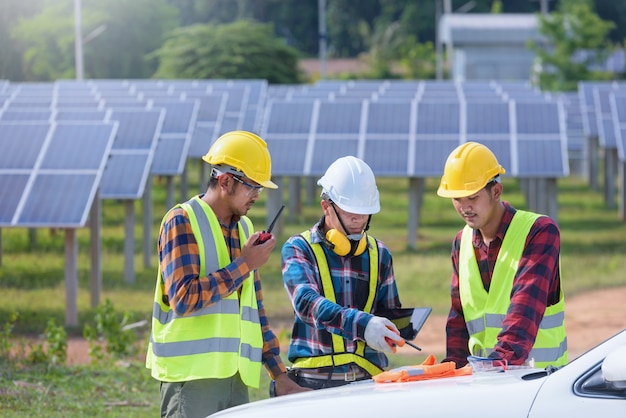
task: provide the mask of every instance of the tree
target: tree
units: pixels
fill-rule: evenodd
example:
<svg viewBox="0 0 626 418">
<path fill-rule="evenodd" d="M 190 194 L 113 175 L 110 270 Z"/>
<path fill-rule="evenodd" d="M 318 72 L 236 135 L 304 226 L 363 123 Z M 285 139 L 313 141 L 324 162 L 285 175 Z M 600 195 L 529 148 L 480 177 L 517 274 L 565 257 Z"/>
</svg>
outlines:
<svg viewBox="0 0 626 418">
<path fill-rule="evenodd" d="M 105 31 L 84 47 L 85 78 L 147 78 L 155 71 L 156 65 L 145 60 L 146 54 L 160 46 L 166 33 L 177 26 L 177 10 L 162 0 L 87 0 L 82 3 L 82 18 L 83 34 L 87 34 L 99 27 L 106 27 Z M 24 19 L 10 31 L 22 52 L 22 63 L 23 79 L 27 81 L 47 81 L 75 77 L 75 60 L 74 13 L 72 0 L 44 0 L 41 10 L 32 17 Z"/>
<path fill-rule="evenodd" d="M 610 45 L 607 40 L 607 33 L 613 28 L 614 24 L 600 19 L 594 11 L 590 0 L 571 0 L 560 3 L 557 11 L 549 15 L 539 17 L 540 25 L 540 33 L 546 37 L 546 46 L 533 41 L 529 42 L 529 47 L 536 53 L 540 63 L 543 68 L 538 77 L 538 83 L 541 89 L 563 91 L 576 90 L 579 80 L 597 79 L 602 75 L 592 72 L 591 65 L 603 62 L 610 52 Z M 580 60 L 575 58 L 582 53 L 584 54 Z"/>
<path fill-rule="evenodd" d="M 155 78 L 218 79 L 239 79 L 254 78 L 267 79 L 269 83 L 299 83 L 301 76 L 298 69 L 298 52 L 273 36 L 273 25 L 246 20 L 242 20 L 230 24 L 218 25 L 204 25 L 198 24 L 178 29 L 171 34 L 162 47 L 151 55 L 160 62 Z"/>
</svg>

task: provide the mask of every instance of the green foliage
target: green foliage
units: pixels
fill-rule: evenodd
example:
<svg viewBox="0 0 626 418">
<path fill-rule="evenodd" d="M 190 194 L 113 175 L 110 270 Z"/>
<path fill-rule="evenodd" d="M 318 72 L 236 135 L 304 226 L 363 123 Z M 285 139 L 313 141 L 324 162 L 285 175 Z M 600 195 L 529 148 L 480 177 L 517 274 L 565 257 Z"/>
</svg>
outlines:
<svg viewBox="0 0 626 418">
<path fill-rule="evenodd" d="M 159 66 L 154 78 L 213 79 L 235 79 L 256 78 L 267 79 L 270 84 L 299 83 L 301 76 L 298 69 L 298 52 L 273 36 L 273 26 L 252 21 L 238 21 L 232 24 L 216 25 L 195 25 L 175 30 L 166 41 L 163 46 L 151 55 L 159 60 Z"/>
<path fill-rule="evenodd" d="M 65 364 L 67 357 L 67 334 L 63 326 L 56 324 L 54 319 L 49 319 L 45 332 L 47 345 L 48 360 L 51 365 L 58 365 Z"/>
<path fill-rule="evenodd" d="M 547 38 L 547 45 L 543 46 L 534 41 L 529 41 L 529 46 L 536 54 L 543 68 L 539 75 L 538 84 L 543 90 L 572 91 L 577 89 L 578 81 L 583 80 L 601 79 L 602 75 L 593 73 L 590 69 L 592 64 L 604 62 L 610 51 L 610 46 L 607 40 L 607 35 L 614 26 L 612 22 L 603 21 L 595 14 L 590 0 L 572 0 L 565 2 L 560 2 L 558 11 L 549 15 L 540 16 L 540 32 Z M 578 62 L 574 61 L 574 57 L 577 52 L 591 52 L 588 57 Z"/>
<path fill-rule="evenodd" d="M 145 59 L 146 54 L 160 46 L 165 33 L 177 26 L 177 10 L 166 4 L 166 0 L 134 0 L 130 2 L 123 0 L 87 0 L 82 2 L 82 23 L 84 66 L 85 78 L 145 78 L 150 76 L 156 68 L 155 64 Z M 22 65 L 23 79 L 27 81 L 49 81 L 76 77 L 74 17 L 73 0 L 43 0 L 43 6 L 39 12 L 31 17 L 25 18 L 13 27 L 11 34 L 22 53 Z M 86 37 L 97 28 L 104 29 L 102 33 L 86 44 Z"/>
<path fill-rule="evenodd" d="M 8 319 L 2 326 L 2 331 L 0 334 L 0 359 L 10 359 L 11 355 L 11 351 L 12 347 L 11 338 L 14 334 L 12 332 L 16 322 L 19 314 L 16 312 L 11 312 L 8 317 Z"/>
<path fill-rule="evenodd" d="M 12 35 L 23 48 L 23 70 L 26 80 L 33 81 L 45 81 L 63 78 L 69 78 L 74 76 L 74 37 L 73 26 L 74 22 L 72 5 L 70 1 L 45 0 L 43 10 L 37 15 L 29 19 L 25 19 L 13 29 Z"/>
<path fill-rule="evenodd" d="M 420 43 L 413 36 L 409 36 L 405 39 L 405 43 L 400 48 L 400 62 L 405 71 L 404 78 L 411 79 L 434 79 L 436 76 L 436 53 L 432 42 Z"/>
<path fill-rule="evenodd" d="M 120 321 L 111 301 L 107 298 L 104 304 L 101 304 L 96 310 L 95 319 L 95 328 L 88 324 L 85 325 L 83 333 L 84 337 L 89 341 L 89 351 L 94 361 L 101 361 L 104 357 L 101 345 L 97 345 L 99 341 L 106 340 L 106 352 L 111 356 L 115 358 L 120 358 L 136 354 L 136 350 L 134 344 L 136 341 L 136 334 L 130 329 L 125 328 L 128 322 L 129 315 L 125 313 Z"/>
</svg>

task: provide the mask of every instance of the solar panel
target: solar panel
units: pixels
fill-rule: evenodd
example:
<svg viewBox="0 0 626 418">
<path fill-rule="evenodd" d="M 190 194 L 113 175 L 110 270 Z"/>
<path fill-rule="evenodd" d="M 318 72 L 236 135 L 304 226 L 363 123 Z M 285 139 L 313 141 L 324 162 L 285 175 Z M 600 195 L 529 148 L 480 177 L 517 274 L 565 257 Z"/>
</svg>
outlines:
<svg viewBox="0 0 626 418">
<path fill-rule="evenodd" d="M 12 99 L 7 101 L 5 105 L 6 109 L 27 110 L 30 108 L 51 108 L 53 100 L 52 97 L 13 97 Z"/>
<path fill-rule="evenodd" d="M 164 108 L 166 111 L 165 118 L 161 133 L 163 135 L 185 135 L 189 133 L 194 125 L 197 117 L 197 113 L 199 105 L 195 100 L 183 101 L 161 100 L 154 100 L 149 108 Z"/>
<path fill-rule="evenodd" d="M 608 85 L 596 86 L 593 91 L 594 105 L 594 112 L 596 119 L 596 124 L 598 133 L 599 143 L 602 148 L 611 149 L 615 149 L 617 145 L 613 123 L 610 99 L 610 94 L 616 89 L 614 84 L 606 84 Z"/>
<path fill-rule="evenodd" d="M 99 171 L 103 166 L 103 155 L 108 155 L 112 145 L 110 141 L 113 131 L 113 124 L 109 124 L 89 122 L 60 122 L 52 124 L 52 137 L 38 166 L 42 170 L 73 170 L 77 171 L 86 170 Z"/>
<path fill-rule="evenodd" d="M 311 119 L 314 112 L 314 107 L 319 106 L 315 104 L 315 101 L 299 102 L 295 103 L 288 101 L 272 101 L 268 103 L 264 124 L 262 129 L 263 135 L 270 137 L 275 137 L 281 135 L 285 135 L 292 137 L 295 135 L 301 135 L 308 136 L 311 131 Z"/>
<path fill-rule="evenodd" d="M 411 123 L 412 102 L 408 101 L 406 102 L 370 102 L 367 110 L 366 127 L 367 134 L 403 134 L 408 137 L 411 130 L 410 121 Z"/>
<path fill-rule="evenodd" d="M 228 92 L 204 93 L 198 93 L 194 92 L 185 94 L 185 100 L 197 100 L 199 105 L 197 117 L 197 122 L 211 122 L 216 123 L 223 117 L 225 110 L 225 106 L 228 96 Z"/>
<path fill-rule="evenodd" d="M 487 139 L 481 138 L 476 140 L 489 148 L 494 153 L 499 163 L 506 169 L 506 176 L 514 177 L 518 171 L 517 158 L 517 154 L 514 155 L 512 149 L 512 142 L 509 136 L 498 139 Z"/>
<path fill-rule="evenodd" d="M 194 100 L 192 101 L 154 101 L 151 105 L 155 108 L 162 108 L 166 109 L 165 118 L 155 153 L 154 159 L 152 164 L 151 173 L 157 175 L 164 175 L 168 176 L 179 175 L 183 173 L 188 155 L 191 140 L 196 122 L 199 105 L 198 101 Z"/>
<path fill-rule="evenodd" d="M 138 150 L 133 152 L 112 152 L 104 171 L 101 183 L 101 197 L 104 199 L 140 199 L 144 192 L 147 183 L 150 165 L 154 154 L 144 150 Z"/>
<path fill-rule="evenodd" d="M 8 169 L 31 170 L 34 168 L 41 149 L 42 149 L 50 128 L 50 124 L 46 122 L 19 123 L 13 122 L 0 122 L 0 148 L 2 151 L 0 154 L 0 169 Z"/>
<path fill-rule="evenodd" d="M 583 127 L 584 131 L 587 136 L 598 136 L 598 128 L 597 124 L 594 94 L 594 89 L 598 86 L 606 85 L 609 83 L 607 82 L 580 81 L 578 84 L 578 90 L 580 99 L 581 113 L 583 117 Z"/>
<path fill-rule="evenodd" d="M 465 104 L 466 120 L 467 127 L 466 131 L 468 137 L 484 137 L 491 134 L 509 134 L 511 129 L 510 125 L 509 106 L 508 102 L 496 101 L 487 101 L 483 102 L 473 102 L 470 104 Z"/>
<path fill-rule="evenodd" d="M 559 102 L 531 101 L 525 101 L 523 102 L 515 102 L 516 131 L 518 136 L 523 135 L 544 135 L 548 134 L 559 135 L 563 132 L 561 123 L 565 121 L 562 106 Z"/>
<path fill-rule="evenodd" d="M 57 121 L 104 121 L 107 117 L 110 111 L 94 109 L 57 109 L 54 115 L 54 119 Z"/>
<path fill-rule="evenodd" d="M 359 155 L 358 148 L 358 135 L 342 135 L 335 137 L 324 136 L 326 138 L 316 138 L 314 142 L 312 153 L 310 155 L 310 164 L 305 165 L 304 170 L 305 175 L 322 176 L 330 164 L 338 158 L 347 155 Z"/>
<path fill-rule="evenodd" d="M 626 161 L 626 92 L 621 91 L 611 92 L 611 101 L 612 117 L 614 124 L 614 131 L 617 149 L 618 153 L 618 157 L 622 162 Z"/>
<path fill-rule="evenodd" d="M 374 139 L 368 138 L 365 143 L 363 156 L 363 160 L 367 162 L 376 174 L 395 177 L 402 177 L 406 176 L 408 172 L 409 141 L 408 138 L 402 139 Z"/>
<path fill-rule="evenodd" d="M 39 109 L 31 108 L 18 108 L 20 109 L 11 108 L 0 112 L 0 120 L 5 121 L 49 121 L 53 119 L 54 112 L 49 108 L 43 108 Z"/>
<path fill-rule="evenodd" d="M 420 101 L 417 105 L 417 116 L 416 133 L 419 135 L 431 135 L 435 134 L 460 135 L 461 129 L 460 123 L 461 117 L 461 111 L 460 104 L 456 101 Z"/>
<path fill-rule="evenodd" d="M 188 158 L 196 159 L 205 155 L 217 137 L 217 129 L 218 125 L 215 123 L 197 122 L 193 132 L 189 147 Z"/>
<path fill-rule="evenodd" d="M 108 114 L 109 120 L 116 121 L 119 125 L 117 135 L 112 147 L 110 158 L 103 175 L 101 189 L 101 198 L 116 199 L 138 199 L 142 197 L 147 183 L 157 146 L 158 139 L 165 119 L 165 109 L 144 110 L 130 109 L 115 109 Z"/>
<path fill-rule="evenodd" d="M 90 208 L 98 188 L 104 167 L 110 151 L 117 128 L 117 123 L 54 123 L 50 124 L 32 123 L 0 123 L 0 141 L 2 141 L 3 156 L 0 168 L 0 181 L 3 191 L 14 198 L 8 210 L 3 209 L 0 222 L 0 226 L 45 227 L 58 227 L 71 228 L 85 226 Z M 33 151 L 24 153 L 25 145 Z"/>
<path fill-rule="evenodd" d="M 113 109 L 109 115 L 109 120 L 114 120 L 119 122 L 119 127 L 117 136 L 113 146 L 113 150 L 147 150 L 154 149 L 165 118 L 165 109 L 153 109 L 149 110 L 143 109 Z"/>
<path fill-rule="evenodd" d="M 539 140 L 525 140 L 521 139 L 517 141 L 518 165 L 516 175 L 522 177 L 562 177 L 568 174 L 567 154 L 563 148 L 563 143 L 559 140 L 551 140 L 547 139 Z"/>
<path fill-rule="evenodd" d="M 440 177 L 443 172 L 443 167 L 450 152 L 459 145 L 459 139 L 441 138 L 436 140 L 416 138 L 413 154 L 409 156 L 413 162 L 413 171 L 408 174 L 413 177 L 425 178 L 432 177 Z"/>
<path fill-rule="evenodd" d="M 326 101 L 320 101 L 319 114 L 315 131 L 318 137 L 324 134 L 330 134 L 334 135 L 341 134 L 358 134 L 361 129 L 361 123 L 363 108 L 362 101 L 355 101 L 338 103 Z"/>
<path fill-rule="evenodd" d="M 269 151 L 272 158 L 272 174 L 275 176 L 302 176 L 305 172 L 304 168 L 306 163 L 308 140 L 300 138 L 274 138 L 267 135 L 263 137 L 267 142 Z"/>
</svg>

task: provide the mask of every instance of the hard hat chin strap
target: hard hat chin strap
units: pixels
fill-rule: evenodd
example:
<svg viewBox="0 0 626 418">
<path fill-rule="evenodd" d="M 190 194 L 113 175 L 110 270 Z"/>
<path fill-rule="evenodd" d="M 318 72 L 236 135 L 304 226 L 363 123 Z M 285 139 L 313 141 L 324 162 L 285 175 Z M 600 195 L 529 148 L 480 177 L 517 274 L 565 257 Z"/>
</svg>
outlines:
<svg viewBox="0 0 626 418">
<path fill-rule="evenodd" d="M 344 233 L 336 229 L 330 229 L 324 234 L 321 227 L 325 224 L 325 218 L 323 215 L 319 223 L 319 229 L 320 235 L 324 244 L 337 254 L 341 256 L 360 256 L 367 248 L 367 238 L 366 231 L 368 230 L 371 219 L 371 215 L 370 214 L 366 225 L 361 234 L 356 234 L 348 235 L 348 231 L 343 222 L 341 217 L 335 207 L 333 202 L 329 201 L 344 231 Z"/>
<path fill-rule="evenodd" d="M 333 201 L 329 201 L 329 202 L 339 221 L 344 231 L 344 234 L 351 240 L 355 241 L 359 241 L 362 237 L 363 235 L 369 228 L 370 223 L 372 215 L 371 214 L 368 216 L 368 220 L 361 234 L 355 234 L 351 235 L 349 234 L 347 229 L 344 224 L 340 215 L 336 209 L 335 204 Z"/>
</svg>

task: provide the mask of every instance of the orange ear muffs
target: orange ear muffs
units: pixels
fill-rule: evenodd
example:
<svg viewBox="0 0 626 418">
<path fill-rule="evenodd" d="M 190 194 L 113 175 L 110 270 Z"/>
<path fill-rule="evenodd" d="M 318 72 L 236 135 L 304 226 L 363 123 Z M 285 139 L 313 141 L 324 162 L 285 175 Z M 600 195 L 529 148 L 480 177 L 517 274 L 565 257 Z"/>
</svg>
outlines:
<svg viewBox="0 0 626 418">
<path fill-rule="evenodd" d="M 343 256 L 358 256 L 362 254 L 367 247 L 367 243 L 366 234 L 364 234 L 359 241 L 352 241 L 336 229 L 331 229 L 326 234 L 324 242 L 338 255 Z"/>
</svg>

